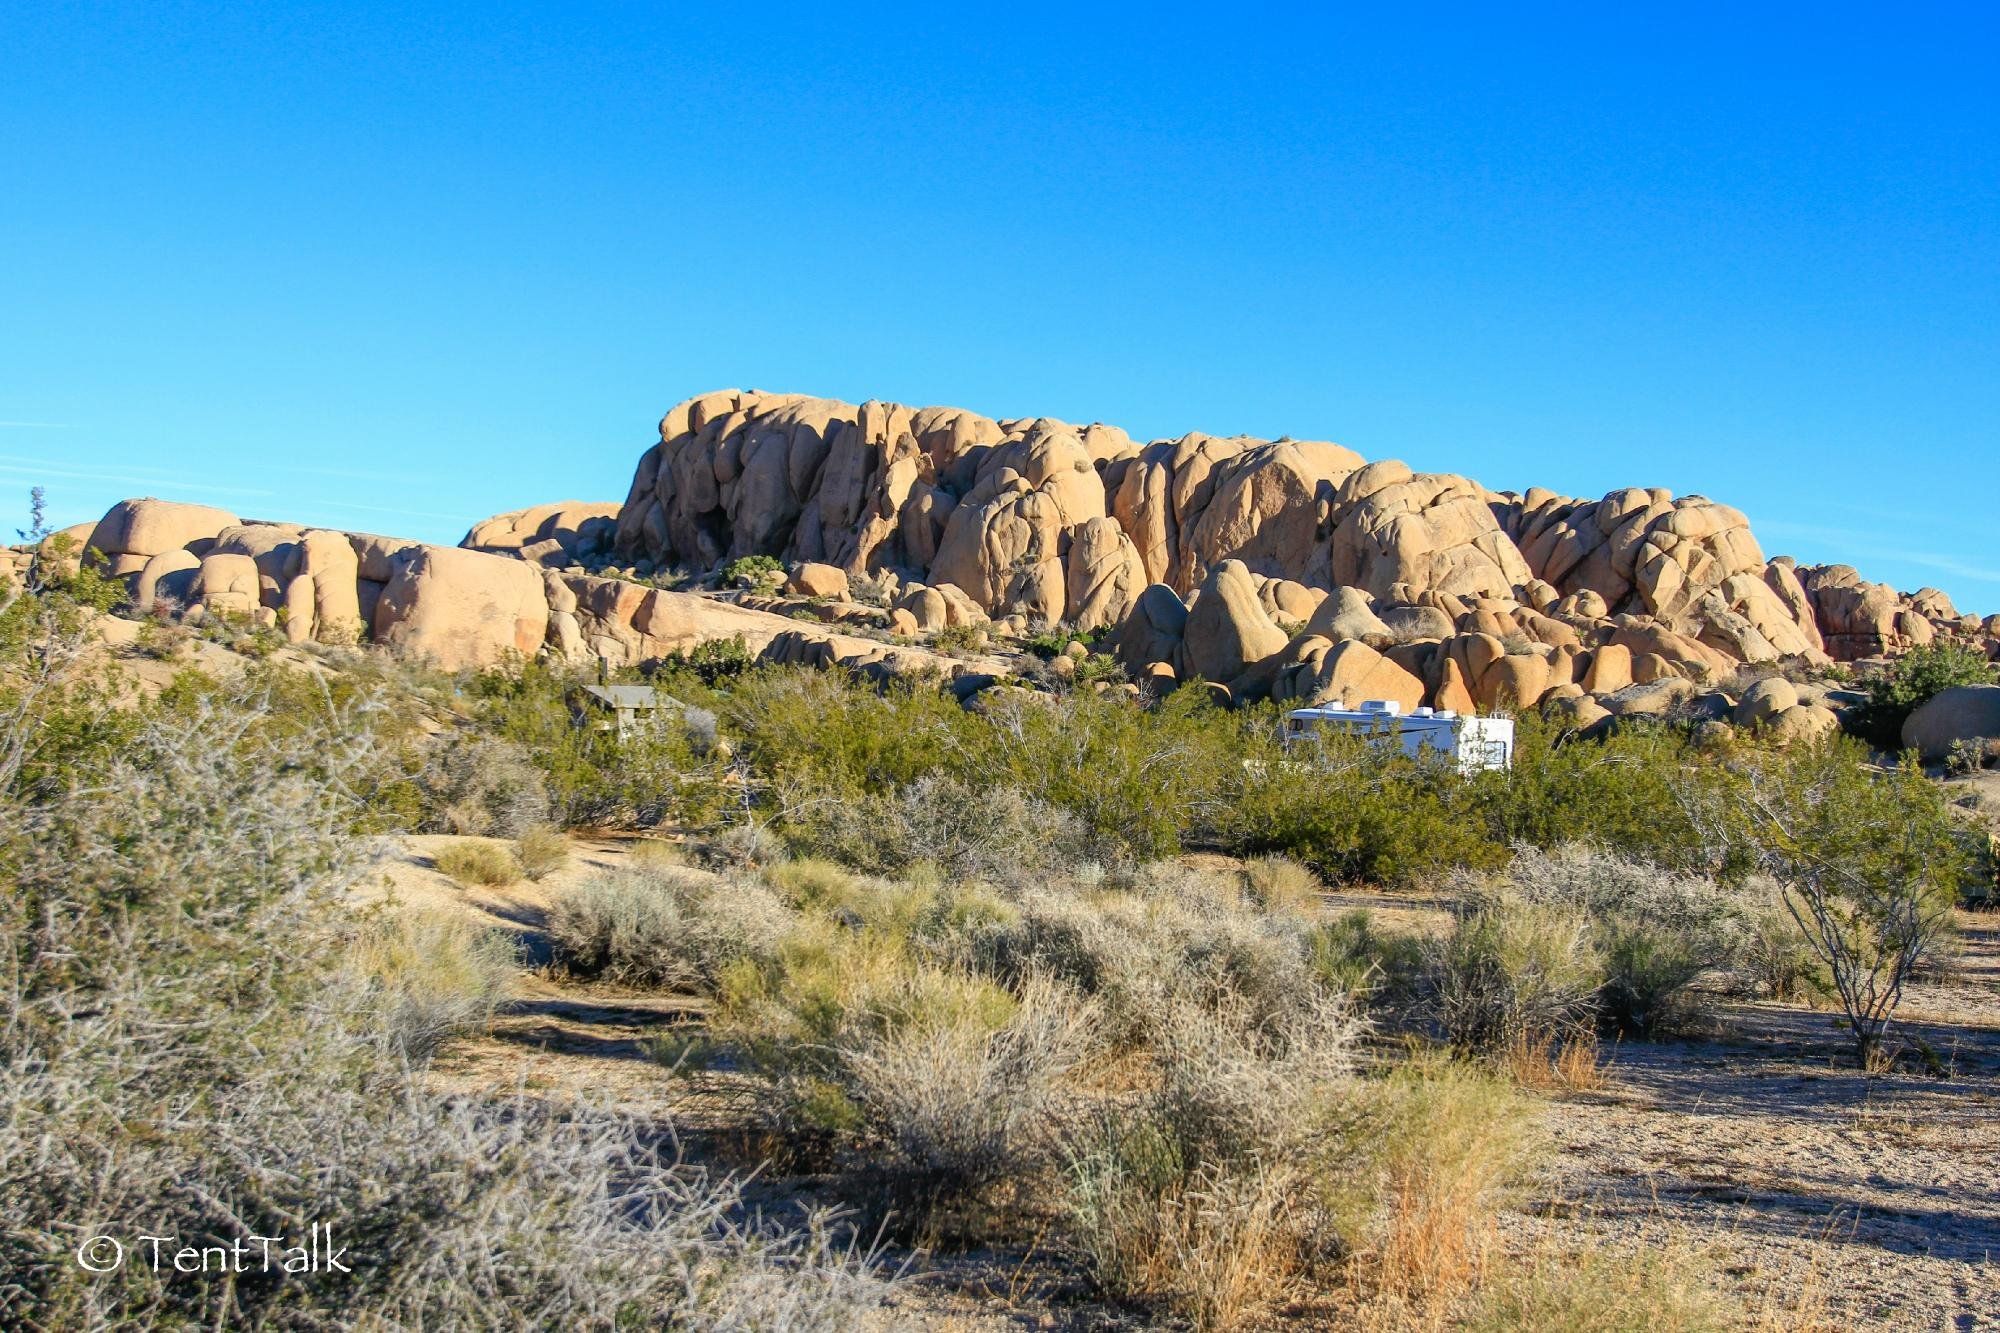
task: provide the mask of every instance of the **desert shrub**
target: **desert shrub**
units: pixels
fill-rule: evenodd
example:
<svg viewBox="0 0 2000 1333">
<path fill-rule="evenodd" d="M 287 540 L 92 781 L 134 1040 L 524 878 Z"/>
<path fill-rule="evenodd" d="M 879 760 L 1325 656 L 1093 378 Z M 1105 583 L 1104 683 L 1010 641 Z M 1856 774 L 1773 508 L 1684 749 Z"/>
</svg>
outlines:
<svg viewBox="0 0 2000 1333">
<path fill-rule="evenodd" d="M 482 1029 L 508 988 L 516 963 L 516 944 L 501 931 L 480 928 L 460 917 L 428 912 L 401 912 L 378 916 L 363 923 L 347 946 L 346 966 L 369 991 L 389 1042 L 408 1060 L 425 1060 L 450 1038 Z"/>
<path fill-rule="evenodd" d="M 551 818 L 548 784 L 523 744 L 461 728 L 447 733 L 424 757 L 415 779 L 422 794 L 424 812 L 419 827 L 428 831 L 474 836 L 518 837 Z"/>
<path fill-rule="evenodd" d="M 657 669 L 664 676 L 689 676 L 711 687 L 742 674 L 754 665 L 754 658 L 741 634 L 725 638 L 703 639 L 684 649 L 677 650 L 662 661 Z"/>
<path fill-rule="evenodd" d="M 719 572 L 724 585 L 750 588 L 771 586 L 783 581 L 784 570 L 782 565 L 773 555 L 753 554 L 734 559 L 723 565 Z"/>
<path fill-rule="evenodd" d="M 1260 1020 L 1246 1003 L 1216 1008 L 1181 1001 L 1173 1005 L 1158 1030 L 1154 1084 L 1128 1104 L 1100 1108 L 1073 1136 L 1067 1151 L 1066 1205 L 1073 1241 L 1099 1285 L 1115 1296 L 1165 1304 L 1203 1328 L 1222 1328 L 1283 1297 L 1295 1276 L 1331 1254 L 1330 1212 L 1322 1205 L 1318 1163 L 1306 1146 L 1318 1138 L 1318 1110 L 1346 1078 L 1358 1025 L 1340 1001 L 1322 995 L 1275 1025 Z"/>
<path fill-rule="evenodd" d="M 1551 1036 L 1560 1040 L 1592 1024 L 1597 996 L 1606 975 L 1591 936 L 1589 916 L 1574 907 L 1491 898 L 1462 910 L 1449 934 L 1427 944 L 1426 979 L 1436 1019 L 1448 1041 L 1464 1050 L 1501 1051 L 1513 1043 Z"/>
<path fill-rule="evenodd" d="M 1013 985 L 1036 974 L 1057 978 L 1096 998 L 1106 1039 L 1116 1048 L 1135 1049 L 1153 1044 L 1175 1003 L 1217 1010 L 1247 1005 L 1266 1022 L 1283 1023 L 1294 1009 L 1319 1002 L 1306 959 L 1309 923 L 1302 917 L 1257 911 L 1244 902 L 1237 875 L 1199 871 L 1171 863 L 1155 863 L 1132 871 L 1122 886 L 1079 891 L 1065 884 L 1023 895 L 1014 911 L 980 922 L 967 936 L 963 946 L 974 967 Z"/>
<path fill-rule="evenodd" d="M 1076 817 L 1011 787 L 976 790 L 953 778 L 930 774 L 916 779 L 892 795 L 870 796 L 828 805 L 793 824 L 793 842 L 871 871 L 895 873 L 920 863 L 932 864 L 948 876 L 1017 886 L 1033 883 L 1089 857 L 1095 846 Z"/>
<path fill-rule="evenodd" d="M 838 1171 L 848 1195 L 880 1223 L 923 1240 L 974 1235 L 986 1211 L 1047 1170 L 1069 1095 L 1067 1074 L 1099 1044 L 1091 1005 L 1065 986 L 1037 979 L 1013 992 L 962 971 L 912 958 L 901 941 L 866 923 L 856 929 L 809 916 L 767 960 L 737 967 L 727 979 L 708 1044 L 661 1051 L 662 1057 L 696 1078 L 720 1057 L 751 1080 L 749 1111 L 766 1134 L 758 1152 L 788 1165 Z"/>
<path fill-rule="evenodd" d="M 513 850 L 522 872 L 528 879 L 538 882 L 566 864 L 569 855 L 568 842 L 562 831 L 551 826 L 543 825 L 528 828 L 516 839 Z"/>
<path fill-rule="evenodd" d="M 1942 638 L 1930 644 L 1912 648 L 1865 682 L 1866 701 L 1853 715 L 1851 724 L 1856 734 L 1878 748 L 1893 751 L 1900 749 L 1902 726 L 1912 711 L 1946 688 L 1963 685 L 1992 684 L 1996 678 L 1993 664 L 1972 645 Z"/>
<path fill-rule="evenodd" d="M 1075 1097 L 1067 1078 L 1097 1045 L 1091 1005 L 1062 986 L 1040 983 L 1024 988 L 1010 1017 L 999 1028 L 989 1028 L 975 1011 L 952 1010 L 943 1022 L 912 1020 L 876 1028 L 847 1054 L 844 1064 L 858 1121 L 843 1155 L 873 1210 L 929 1235 L 980 1236 L 979 1206 L 1001 1193 L 1026 1186 L 1046 1173 Z"/>
<path fill-rule="evenodd" d="M 1751 898 L 1744 925 L 1744 943 L 1739 964 L 1747 982 L 1776 1001 L 1821 1000 L 1833 996 L 1830 972 L 1813 947 L 1795 912 L 1785 903 L 1782 889 L 1772 881 L 1759 879 L 1750 885 Z"/>
<path fill-rule="evenodd" d="M 363 815 L 338 767 L 368 736 L 365 724 L 318 734 L 269 726 L 256 693 L 197 698 L 186 713 L 152 713 L 116 755 L 84 766 L 85 779 L 57 796 L 9 789 L 0 799 L 0 953 L 10 973 L 0 999 L 0 1274 L 0 1322 L 22 1327 L 434 1327 L 506 1324 L 611 1329 L 645 1317 L 700 1326 L 786 1321 L 795 1326 L 846 1327 L 870 1299 L 862 1267 L 836 1252 L 823 1231 L 783 1239 L 740 1222 L 740 1194 L 660 1156 L 655 1134 L 598 1114 L 428 1093 L 384 1030 L 385 986 L 367 983 L 346 963 L 340 919 L 362 845 L 349 831 Z M 197 1247 L 227 1246 L 244 1233 L 298 1238 L 305 1218 L 335 1220 L 351 1274 L 157 1273 L 142 1261 L 91 1274 L 73 1256 L 78 1236 L 149 1231 Z"/>
<path fill-rule="evenodd" d="M 1503 850 L 1524 845 L 1547 849 L 1573 841 L 1586 829 L 1593 844 L 1651 864 L 1687 870 L 1713 869 L 1715 847 L 1712 831 L 1691 815 L 1691 794 L 1726 782 L 1726 770 L 1694 747 L 1684 729 L 1643 724 L 1620 728 L 1615 734 L 1589 743 L 1562 743 L 1559 730 L 1530 711 L 1518 718 L 1514 764 L 1503 772 L 1483 772 L 1468 779 L 1476 815 L 1492 843 Z"/>
<path fill-rule="evenodd" d="M 464 840 L 449 843 L 438 849 L 431 860 L 437 870 L 462 885 L 502 886 L 516 883 L 522 877 L 522 867 L 511 849 L 501 844 Z"/>
<path fill-rule="evenodd" d="M 1598 994 L 1598 1017 L 1622 1033 L 1647 1036 L 1687 1027 L 1704 1012 L 1704 995 L 1695 986 L 1707 974 L 1736 965 L 1746 947 L 1749 909 L 1743 893 L 1726 889 L 1703 875 L 1665 871 L 1635 860 L 1578 844 L 1566 844 L 1551 851 L 1520 847 L 1504 876 L 1504 892 L 1524 901 L 1580 911 L 1590 919 L 1605 978 Z"/>
<path fill-rule="evenodd" d="M 781 904 L 762 885 L 691 870 L 646 867 L 597 875 L 554 898 L 546 915 L 553 963 L 574 975 L 642 986 L 714 990 L 736 965 L 768 958 L 781 945 L 790 920 Z"/>
<path fill-rule="evenodd" d="M 1368 909 L 1355 907 L 1314 926 L 1306 939 L 1306 961 L 1309 971 L 1321 985 L 1356 1002 L 1380 993 L 1396 998 L 1408 992 L 1423 972 L 1423 941 L 1418 935 L 1378 930 Z"/>
<path fill-rule="evenodd" d="M 937 651 L 947 653 L 973 653 L 982 651 L 987 647 L 988 635 L 985 626 L 969 623 L 949 624 L 932 636 L 931 645 Z"/>
</svg>

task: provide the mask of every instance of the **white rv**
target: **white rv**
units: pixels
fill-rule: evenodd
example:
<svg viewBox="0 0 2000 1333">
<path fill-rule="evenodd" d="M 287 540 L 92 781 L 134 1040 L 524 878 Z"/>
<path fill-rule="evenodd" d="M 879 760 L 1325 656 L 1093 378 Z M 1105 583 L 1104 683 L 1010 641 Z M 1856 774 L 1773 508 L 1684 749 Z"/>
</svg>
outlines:
<svg viewBox="0 0 2000 1333">
<path fill-rule="evenodd" d="M 1413 758 L 1423 758 L 1427 750 L 1438 756 L 1454 758 L 1461 772 L 1510 769 L 1514 746 L 1514 724 L 1511 719 L 1465 715 L 1421 706 L 1405 716 L 1396 701 L 1370 700 L 1353 709 L 1331 706 L 1299 708 L 1286 713 L 1285 736 L 1288 745 L 1321 729 L 1397 744 Z"/>
</svg>

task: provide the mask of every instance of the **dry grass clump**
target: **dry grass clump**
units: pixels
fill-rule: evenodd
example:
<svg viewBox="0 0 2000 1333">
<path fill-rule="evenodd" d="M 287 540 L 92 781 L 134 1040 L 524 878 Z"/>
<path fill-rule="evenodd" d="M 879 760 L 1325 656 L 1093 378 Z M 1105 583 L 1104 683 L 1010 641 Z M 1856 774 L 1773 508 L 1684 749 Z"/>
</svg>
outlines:
<svg viewBox="0 0 2000 1333">
<path fill-rule="evenodd" d="M 1670 1245 L 1635 1249 L 1541 1252 L 1492 1275 L 1463 1326 L 1477 1333 L 1624 1333 L 1635 1328 L 1667 1333 L 1717 1333 L 1746 1326 L 1739 1313 L 1717 1298 L 1710 1286 L 1710 1275 L 1684 1247 Z"/>
<path fill-rule="evenodd" d="M 598 875 L 555 897 L 545 920 L 555 964 L 574 975 L 637 986 L 713 990 L 736 963 L 765 956 L 778 947 L 790 925 L 780 902 L 758 882 L 688 869 L 659 868 L 621 871 Z"/>
<path fill-rule="evenodd" d="M 460 884 L 468 886 L 504 886 L 519 882 L 524 869 L 510 848 L 500 844 L 459 840 L 441 847 L 432 858 L 434 868 Z"/>
<path fill-rule="evenodd" d="M 502 931 L 479 928 L 461 917 L 432 912 L 380 914 L 364 923 L 345 947 L 345 967 L 370 993 L 388 1040 L 407 1060 L 425 1060 L 450 1038 L 483 1029 L 509 986 L 517 961 L 517 947 Z"/>
<path fill-rule="evenodd" d="M 567 838 L 561 830 L 551 825 L 538 825 L 525 830 L 516 841 L 513 850 L 524 875 L 532 881 L 538 882 L 567 863 L 569 852 Z"/>
<path fill-rule="evenodd" d="M 1577 1092 L 1600 1091 L 1606 1084 L 1605 1070 L 1600 1060 L 1600 1044 L 1595 1032 L 1581 1031 L 1560 1037 L 1552 1033 L 1519 1035 L 1498 1053 L 1498 1066 L 1520 1087 L 1544 1091 Z"/>
<path fill-rule="evenodd" d="M 1522 1111 L 1509 1085 L 1476 1065 L 1419 1055 L 1361 1089 L 1348 1110 L 1342 1147 L 1349 1157 L 1342 1181 L 1343 1229 L 1356 1254 L 1349 1278 L 1375 1309 L 1417 1313 L 1442 1308 L 1483 1277 L 1495 1239 L 1496 1214 L 1501 1195 L 1522 1168 L 1527 1148 Z"/>
<path fill-rule="evenodd" d="M 1267 909 L 1291 911 L 1307 910 L 1316 905 L 1325 886 L 1309 868 L 1290 858 L 1278 855 L 1266 855 L 1244 862 L 1243 873 L 1249 895 L 1259 905 Z"/>
</svg>

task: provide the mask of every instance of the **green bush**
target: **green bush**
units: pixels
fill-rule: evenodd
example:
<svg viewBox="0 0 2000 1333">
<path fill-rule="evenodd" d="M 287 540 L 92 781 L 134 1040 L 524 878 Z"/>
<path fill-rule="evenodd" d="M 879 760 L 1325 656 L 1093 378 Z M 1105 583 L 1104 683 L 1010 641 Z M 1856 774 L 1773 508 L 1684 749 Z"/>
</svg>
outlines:
<svg viewBox="0 0 2000 1333">
<path fill-rule="evenodd" d="M 1836 736 L 1819 743 L 1766 754 L 1744 767 L 1742 790 L 1727 795 L 1738 817 L 1731 834 L 1742 842 L 1744 856 L 1784 889 L 1784 904 L 1828 975 L 1864 1067 L 1884 1054 L 1883 1041 L 1909 978 L 1939 956 L 1953 935 L 1952 912 L 1973 866 L 1973 838 L 1955 817 L 1945 792 L 1926 778 L 1912 755 L 1889 773 L 1871 769 L 1859 744 Z"/>
<path fill-rule="evenodd" d="M 1984 654 L 1971 645 L 1948 639 L 1942 639 L 1910 649 L 1865 682 L 1867 700 L 1853 715 L 1852 727 L 1855 733 L 1879 749 L 1900 751 L 1903 724 L 1916 708 L 1948 687 L 1995 683 L 1995 668 Z"/>
<path fill-rule="evenodd" d="M 737 558 L 723 565 L 719 571 L 723 583 L 727 586 L 751 588 L 773 586 L 783 581 L 784 571 L 782 564 L 772 555 L 754 554 Z"/>
</svg>

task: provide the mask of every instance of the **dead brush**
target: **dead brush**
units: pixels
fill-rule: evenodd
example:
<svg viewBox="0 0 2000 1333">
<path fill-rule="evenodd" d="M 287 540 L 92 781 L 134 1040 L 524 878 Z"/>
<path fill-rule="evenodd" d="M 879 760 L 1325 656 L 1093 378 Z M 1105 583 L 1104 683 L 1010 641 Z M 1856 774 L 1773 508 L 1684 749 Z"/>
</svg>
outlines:
<svg viewBox="0 0 2000 1333">
<path fill-rule="evenodd" d="M 1608 1084 L 1597 1035 L 1586 1028 L 1563 1035 L 1549 1032 L 1517 1034 L 1496 1056 L 1496 1064 L 1516 1086 L 1532 1090 L 1575 1093 L 1600 1091 Z"/>
</svg>

